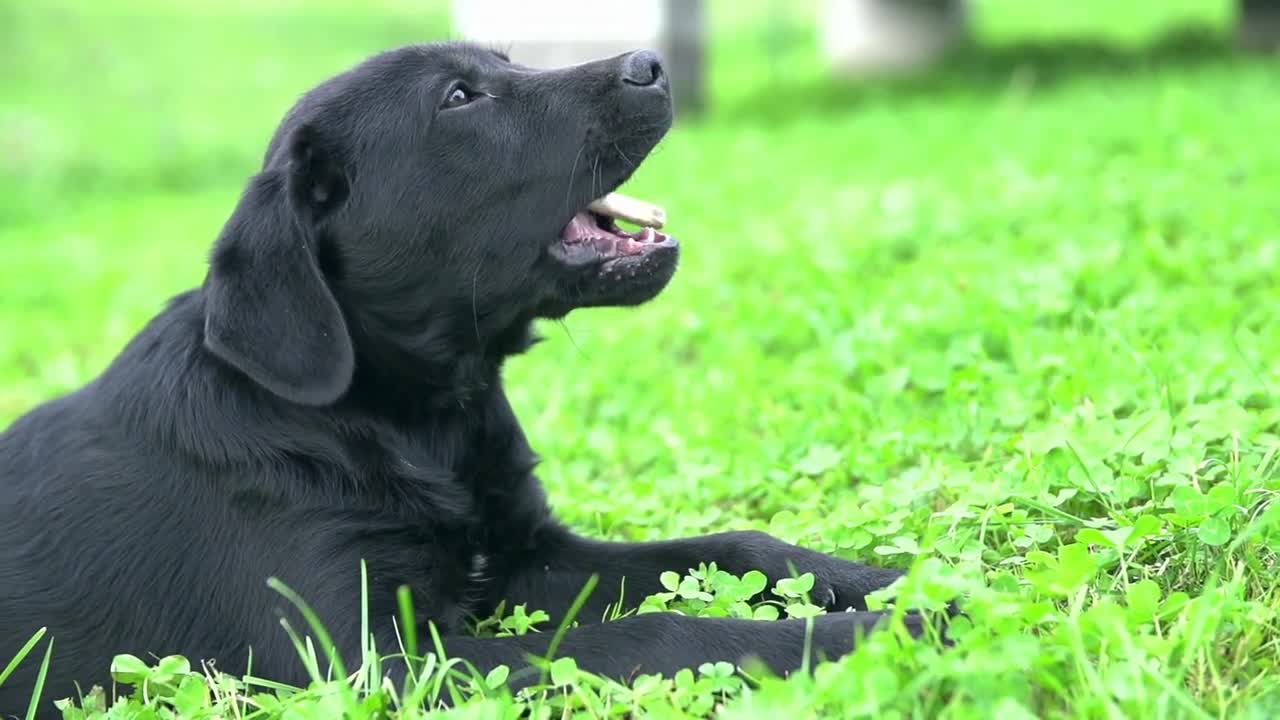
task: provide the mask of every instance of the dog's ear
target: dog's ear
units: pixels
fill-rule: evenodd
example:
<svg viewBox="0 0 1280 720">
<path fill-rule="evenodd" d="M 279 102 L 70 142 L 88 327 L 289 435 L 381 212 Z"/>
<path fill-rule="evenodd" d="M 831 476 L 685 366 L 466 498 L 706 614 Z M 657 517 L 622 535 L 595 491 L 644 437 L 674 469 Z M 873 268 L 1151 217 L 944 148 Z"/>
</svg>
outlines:
<svg viewBox="0 0 1280 720">
<path fill-rule="evenodd" d="M 320 269 L 317 227 L 344 204 L 349 193 L 348 168 L 311 126 L 304 125 L 286 137 L 282 156 L 251 181 L 214 247 L 204 288 L 205 306 L 205 346 L 214 354 L 275 394 L 298 404 L 327 405 L 339 399 L 349 387 L 354 369 L 354 350 L 344 317 Z"/>
</svg>

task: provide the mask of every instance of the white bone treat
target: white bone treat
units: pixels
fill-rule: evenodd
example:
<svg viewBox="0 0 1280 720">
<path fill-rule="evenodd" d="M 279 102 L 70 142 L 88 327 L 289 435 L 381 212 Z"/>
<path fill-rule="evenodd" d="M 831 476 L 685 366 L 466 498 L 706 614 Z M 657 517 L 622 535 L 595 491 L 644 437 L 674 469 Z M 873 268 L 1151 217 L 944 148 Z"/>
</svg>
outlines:
<svg viewBox="0 0 1280 720">
<path fill-rule="evenodd" d="M 640 226 L 658 229 L 662 228 L 666 221 L 666 213 L 664 209 L 637 199 L 615 192 L 593 201 L 587 208 L 593 212 L 613 218 L 627 221 Z"/>
</svg>

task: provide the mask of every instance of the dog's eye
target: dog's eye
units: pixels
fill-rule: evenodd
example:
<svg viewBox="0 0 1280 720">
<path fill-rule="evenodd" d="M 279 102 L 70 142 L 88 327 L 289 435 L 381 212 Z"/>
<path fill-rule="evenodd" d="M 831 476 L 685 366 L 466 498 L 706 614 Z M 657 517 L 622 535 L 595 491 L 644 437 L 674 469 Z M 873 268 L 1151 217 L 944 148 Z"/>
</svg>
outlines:
<svg viewBox="0 0 1280 720">
<path fill-rule="evenodd" d="M 463 83 L 457 83 L 450 91 L 445 101 L 442 106 L 445 109 L 457 108 L 469 104 L 476 97 L 471 89 Z"/>
</svg>

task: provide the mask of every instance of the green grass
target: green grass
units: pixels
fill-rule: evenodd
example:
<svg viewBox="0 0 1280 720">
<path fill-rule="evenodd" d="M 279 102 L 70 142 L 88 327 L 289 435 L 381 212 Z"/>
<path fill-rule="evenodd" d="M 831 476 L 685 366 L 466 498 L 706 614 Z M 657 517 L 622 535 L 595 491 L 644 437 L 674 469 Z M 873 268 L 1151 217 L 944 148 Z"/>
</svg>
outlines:
<svg viewBox="0 0 1280 720">
<path fill-rule="evenodd" d="M 947 653 L 885 633 L 810 678 L 745 685 L 723 666 L 625 690 L 578 675 L 561 659 L 549 678 L 569 691 L 513 700 L 499 693 L 464 701 L 456 713 L 467 716 L 601 717 L 625 711 L 655 716 L 796 717 L 1274 717 L 1280 714 L 1280 502 L 1280 278 L 1280 111 L 1280 62 L 1232 55 L 1226 44 L 1231 5 L 1223 0 L 1147 4 L 980 2 L 979 48 L 920 78 L 841 85 L 821 73 L 803 6 L 718 1 L 711 116 L 679 126 L 629 186 L 634 194 L 664 203 L 685 246 L 683 266 L 666 294 L 642 309 L 588 311 L 544 328 L 551 341 L 510 365 L 508 383 L 558 512 L 581 530 L 613 538 L 654 538 L 750 527 L 861 561 L 916 567 L 898 604 L 930 603 L 962 591 L 969 613 Z M 91 378 L 170 295 L 201 280 L 205 253 L 283 110 L 310 84 L 379 48 L 443 34 L 448 19 L 436 6 L 386 0 L 358 9 L 333 0 L 177 10 L 154 0 L 94 4 L 48 1 L 0 6 L 7 50 L 0 73 L 0 423 Z M 372 717 L 397 694 L 379 689 L 373 651 L 351 683 L 321 682 L 301 693 L 199 675 L 175 659 L 154 668 L 122 658 L 118 678 L 151 678 L 146 703 L 182 707 L 187 718 L 205 706 L 271 708 L 254 717 Z M 439 660 L 425 666 L 417 697 L 449 696 Z M 699 581 L 729 608 L 739 585 L 714 575 Z M 536 617 L 530 608 L 490 631 L 523 632 Z M 693 600 L 667 599 L 688 612 L 712 612 Z M 23 662 L 38 662 L 50 640 L 42 639 Z"/>
</svg>

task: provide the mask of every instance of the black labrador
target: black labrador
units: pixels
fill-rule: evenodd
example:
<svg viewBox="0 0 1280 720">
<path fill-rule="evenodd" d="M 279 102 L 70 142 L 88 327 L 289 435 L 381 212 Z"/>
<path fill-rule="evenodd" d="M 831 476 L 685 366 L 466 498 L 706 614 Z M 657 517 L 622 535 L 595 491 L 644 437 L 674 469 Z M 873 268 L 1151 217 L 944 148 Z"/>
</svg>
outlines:
<svg viewBox="0 0 1280 720">
<path fill-rule="evenodd" d="M 519 670 L 547 651 L 551 633 L 484 639 L 467 632 L 468 619 L 522 602 L 561 618 L 592 574 L 599 584 L 558 649 L 586 669 L 617 678 L 755 657 L 780 674 L 802 667 L 806 622 L 703 619 L 659 612 L 601 623 L 608 610 L 660 591 L 659 574 L 713 561 L 734 574 L 760 569 L 773 581 L 800 571 L 816 575 L 814 598 L 834 610 L 865 608 L 864 595 L 897 579 L 899 572 L 862 566 L 748 531 L 653 543 L 603 542 L 579 536 L 555 520 L 534 471 L 536 459 L 502 389 L 502 362 L 532 346 L 531 324 L 588 306 L 634 306 L 657 296 L 676 271 L 679 245 L 661 231 L 629 232 L 586 206 L 623 183 L 669 129 L 673 113 L 668 80 L 655 54 L 643 51 L 569 68 L 541 71 L 514 64 L 500 53 L 461 42 L 408 47 L 380 54 L 309 91 L 285 117 L 212 250 L 204 284 L 171 300 L 100 376 L 81 389 L 30 411 L 0 436 L 0 662 L 43 625 L 57 641 L 45 697 L 64 697 L 103 682 L 114 653 L 215 659 L 222 671 L 244 672 L 251 651 L 254 675 L 305 684 L 303 667 L 278 620 L 289 604 L 265 582 L 277 576 L 311 604 L 349 660 L 360 648 L 360 561 L 367 562 L 371 626 L 384 653 L 396 650 L 397 587 L 408 586 L 421 621 L 436 623 L 447 652 L 484 670 L 503 663 Z M 884 617 L 874 612 L 839 612 L 817 617 L 811 641 L 815 656 L 839 656 Z M 25 709 L 38 663 L 29 661 L 0 690 L 0 715 Z"/>
</svg>

